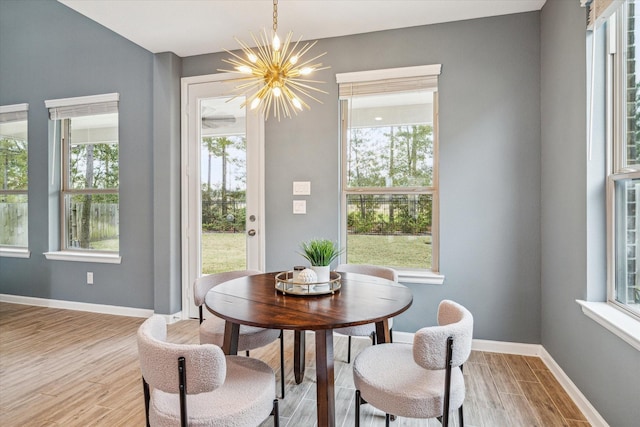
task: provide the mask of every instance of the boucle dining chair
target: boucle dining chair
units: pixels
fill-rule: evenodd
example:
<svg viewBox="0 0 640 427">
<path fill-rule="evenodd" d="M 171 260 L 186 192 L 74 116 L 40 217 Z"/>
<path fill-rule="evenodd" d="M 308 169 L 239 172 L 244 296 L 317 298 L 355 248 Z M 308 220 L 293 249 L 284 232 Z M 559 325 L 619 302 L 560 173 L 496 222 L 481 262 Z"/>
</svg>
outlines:
<svg viewBox="0 0 640 427">
<path fill-rule="evenodd" d="M 353 363 L 353 377 L 356 390 L 356 407 L 355 426 L 360 427 L 360 406 L 366 402 L 386 413 L 386 426 L 389 426 L 390 415 L 412 418 L 438 418 L 444 427 L 448 427 L 449 411 L 458 408 L 460 427 L 464 427 L 463 410 L 462 406 L 465 396 L 465 388 L 462 367 L 470 355 L 473 329 L 473 318 L 470 312 L 461 305 L 449 300 L 443 300 L 438 306 L 438 326 L 425 327 L 415 333 L 413 344 L 391 343 L 368 347 L 358 354 Z"/>
<path fill-rule="evenodd" d="M 391 268 L 379 266 L 362 264 L 341 264 L 336 267 L 336 272 L 349 272 L 374 276 L 390 280 L 397 283 L 398 281 L 398 274 L 396 270 Z M 347 363 L 351 363 L 351 336 L 366 336 L 371 338 L 373 344 L 377 344 L 375 323 L 346 327 L 333 330 L 341 335 L 348 335 L 348 346 Z M 388 321 L 390 332 L 392 332 L 393 320 L 391 317 Z"/>
<path fill-rule="evenodd" d="M 225 320 L 213 315 L 204 320 L 203 307 L 207 292 L 213 287 L 219 284 L 230 280 L 255 274 L 260 274 L 260 271 L 252 270 L 238 270 L 226 272 L 205 275 L 195 280 L 194 285 L 194 304 L 199 307 L 199 335 L 201 344 L 213 344 L 222 347 L 224 339 Z M 280 347 L 281 399 L 285 397 L 284 341 L 283 330 L 269 329 L 244 325 L 241 325 L 239 330 L 238 347 L 238 351 L 246 351 L 247 356 L 249 356 L 249 351 L 269 344 L 280 337 Z"/>
<path fill-rule="evenodd" d="M 270 416 L 274 415 L 274 426 L 279 427 L 278 401 L 275 397 L 275 378 L 272 368 L 262 361 L 253 358 L 237 356 L 225 356 L 220 347 L 214 345 L 182 344 L 166 342 L 166 321 L 162 316 L 154 315 L 145 321 L 138 330 L 137 339 L 144 395 L 147 426 L 188 426 L 192 427 L 217 426 L 257 426 Z"/>
</svg>

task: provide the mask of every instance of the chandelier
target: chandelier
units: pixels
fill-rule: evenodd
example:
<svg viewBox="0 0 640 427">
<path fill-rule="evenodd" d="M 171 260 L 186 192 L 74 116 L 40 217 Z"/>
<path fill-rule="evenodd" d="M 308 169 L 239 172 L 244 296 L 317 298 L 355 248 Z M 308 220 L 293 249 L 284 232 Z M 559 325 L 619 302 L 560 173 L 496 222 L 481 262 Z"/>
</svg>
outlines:
<svg viewBox="0 0 640 427">
<path fill-rule="evenodd" d="M 301 38 L 292 43 L 293 32 L 289 32 L 282 44 L 277 34 L 277 0 L 273 0 L 273 28 L 271 40 L 267 37 L 267 32 L 263 29 L 259 40 L 251 33 L 252 38 L 256 46 L 255 50 L 237 38 L 234 39 L 240 44 L 244 56 L 239 55 L 225 49 L 232 57 L 222 61 L 233 66 L 233 70 L 218 69 L 218 71 L 243 74 L 243 76 L 232 80 L 243 82 L 234 89 L 245 96 L 246 100 L 242 103 L 241 108 L 249 105 L 251 109 L 260 108 L 267 120 L 270 110 L 279 121 L 282 116 L 291 117 L 291 112 L 296 113 L 304 108 L 311 109 L 303 97 L 323 103 L 312 95 L 316 92 L 328 93 L 311 85 L 325 82 L 307 79 L 312 72 L 330 68 L 314 61 L 327 53 L 325 52 L 307 60 L 301 59 L 318 41 L 301 43 Z"/>
</svg>

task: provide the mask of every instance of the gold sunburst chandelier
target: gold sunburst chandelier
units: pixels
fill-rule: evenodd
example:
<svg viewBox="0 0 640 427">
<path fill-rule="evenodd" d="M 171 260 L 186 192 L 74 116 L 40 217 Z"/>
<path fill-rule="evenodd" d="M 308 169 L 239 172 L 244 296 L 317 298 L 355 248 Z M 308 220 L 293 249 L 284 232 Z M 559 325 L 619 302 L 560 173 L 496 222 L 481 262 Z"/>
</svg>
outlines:
<svg viewBox="0 0 640 427">
<path fill-rule="evenodd" d="M 233 66 L 233 70 L 218 69 L 223 72 L 239 73 L 246 75 L 233 80 L 243 82 L 234 89 L 247 98 L 241 107 L 249 105 L 251 109 L 260 108 L 265 115 L 265 121 L 268 117 L 270 109 L 278 121 L 282 116 L 291 117 L 291 112 L 296 113 L 304 108 L 311 109 L 302 97 L 305 97 L 323 103 L 313 96 L 313 92 L 328 93 L 311 85 L 325 82 L 307 79 L 311 73 L 330 68 L 314 62 L 327 53 L 326 52 L 304 61 L 301 57 L 308 52 L 318 41 L 301 43 L 301 38 L 292 43 L 293 32 L 289 32 L 282 44 L 277 34 L 277 0 L 273 0 L 273 29 L 270 41 L 265 30 L 261 32 L 259 41 L 251 32 L 252 38 L 256 46 L 255 50 L 237 38 L 234 39 L 240 44 L 244 57 L 227 50 L 224 50 L 233 57 L 222 61 Z"/>
</svg>

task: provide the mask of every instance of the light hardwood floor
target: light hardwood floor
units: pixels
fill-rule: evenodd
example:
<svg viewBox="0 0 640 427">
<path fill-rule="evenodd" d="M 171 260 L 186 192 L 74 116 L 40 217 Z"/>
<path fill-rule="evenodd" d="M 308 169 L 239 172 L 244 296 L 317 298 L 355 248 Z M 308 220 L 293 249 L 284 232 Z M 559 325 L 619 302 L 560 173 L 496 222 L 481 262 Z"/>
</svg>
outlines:
<svg viewBox="0 0 640 427">
<path fill-rule="evenodd" d="M 0 302 L 0 426 L 144 426 L 144 409 L 135 335 L 137 329 L 144 319 L 20 305 Z M 539 358 L 482 352 L 474 352 L 464 368 L 467 392 L 464 408 L 466 425 L 471 427 L 522 426 L 589 426 L 588 422 Z M 292 332 L 285 332 L 287 390 L 285 399 L 280 401 L 281 426 L 304 427 L 315 425 L 315 379 L 313 337 L 307 337 L 307 368 L 303 384 L 297 385 L 293 382 Z M 346 337 L 336 336 L 334 341 L 335 365 L 336 416 L 337 426 L 353 426 L 354 406 L 354 391 L 350 364 L 346 364 Z M 198 320 L 188 320 L 169 325 L 168 339 L 173 342 L 198 343 Z M 265 360 L 277 372 L 279 368 L 279 346 L 277 341 L 271 345 L 252 352 L 251 356 Z M 362 408 L 362 426 L 384 426 L 384 415 L 365 404 Z M 417 420 L 398 418 L 392 426 L 441 426 L 437 420 Z M 366 339 L 355 339 L 354 354 L 370 344 Z M 267 419 L 261 426 L 272 426 L 272 419 Z"/>
</svg>

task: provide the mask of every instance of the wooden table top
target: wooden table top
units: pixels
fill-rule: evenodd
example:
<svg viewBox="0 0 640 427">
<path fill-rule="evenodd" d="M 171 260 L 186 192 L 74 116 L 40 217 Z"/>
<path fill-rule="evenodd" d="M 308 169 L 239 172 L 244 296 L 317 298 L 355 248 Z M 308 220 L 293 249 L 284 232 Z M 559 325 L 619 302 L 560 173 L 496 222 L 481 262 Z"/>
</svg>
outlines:
<svg viewBox="0 0 640 427">
<path fill-rule="evenodd" d="M 275 273 L 267 273 L 238 278 L 213 287 L 206 296 L 205 303 L 209 311 L 222 318 L 237 323 L 274 329 L 307 330 L 333 329 L 376 322 L 398 315 L 408 309 L 412 303 L 412 293 L 406 286 L 384 279 L 366 275 L 341 272 L 342 288 L 334 294 L 311 296 L 285 295 L 275 289 Z"/>
</svg>

